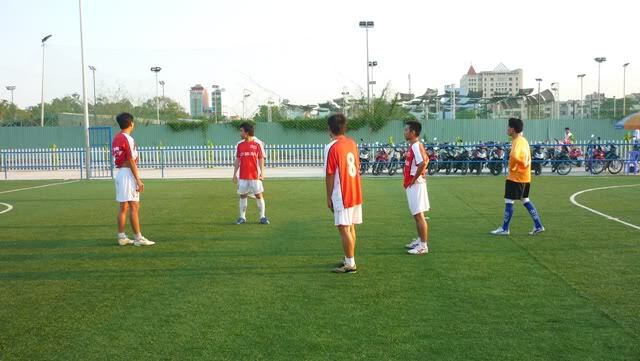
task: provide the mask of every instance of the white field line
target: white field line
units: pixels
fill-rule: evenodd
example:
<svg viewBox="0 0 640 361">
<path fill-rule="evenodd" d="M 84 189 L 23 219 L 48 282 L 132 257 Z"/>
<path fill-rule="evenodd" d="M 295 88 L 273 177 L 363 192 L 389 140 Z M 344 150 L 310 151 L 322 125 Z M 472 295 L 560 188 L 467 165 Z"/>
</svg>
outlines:
<svg viewBox="0 0 640 361">
<path fill-rule="evenodd" d="M 0 206 L 2 206 L 6 207 L 6 209 L 1 211 L 0 210 L 0 214 L 6 213 L 12 210 L 13 208 L 13 206 L 9 204 L 0 202 Z"/>
<path fill-rule="evenodd" d="M 12 193 L 15 192 L 27 190 L 42 188 L 58 185 L 67 184 L 78 182 L 79 182 L 79 180 L 75 180 L 73 181 L 69 181 L 54 183 L 37 186 L 24 188 L 10 190 L 4 191 L 0 191 L 0 194 Z"/>
<path fill-rule="evenodd" d="M 575 205 L 582 208 L 587 210 L 593 213 L 601 216 L 609 220 L 615 221 L 622 224 L 635 229 L 640 230 L 640 226 L 636 225 L 620 220 L 619 218 L 613 217 L 578 203 L 575 199 L 578 195 L 589 192 L 593 191 L 610 189 L 619 188 L 633 187 L 640 186 L 640 184 L 636 184 L 634 185 L 629 185 L 615 186 L 595 188 L 585 190 L 574 193 L 570 198 L 570 201 Z"/>
</svg>

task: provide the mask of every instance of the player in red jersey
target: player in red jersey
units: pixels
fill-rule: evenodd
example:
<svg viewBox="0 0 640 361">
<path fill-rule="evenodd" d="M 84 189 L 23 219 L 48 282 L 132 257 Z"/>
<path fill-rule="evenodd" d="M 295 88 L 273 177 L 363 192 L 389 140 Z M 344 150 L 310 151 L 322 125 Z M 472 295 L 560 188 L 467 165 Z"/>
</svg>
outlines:
<svg viewBox="0 0 640 361">
<path fill-rule="evenodd" d="M 236 154 L 234 165 L 233 182 L 238 184 L 238 193 L 240 197 L 239 205 L 240 211 L 240 215 L 235 224 L 242 224 L 246 223 L 247 197 L 252 194 L 255 195 L 257 205 L 260 215 L 259 223 L 265 225 L 270 223 L 265 214 L 265 202 L 263 194 L 264 190 L 262 182 L 264 178 L 264 168 L 265 160 L 263 143 L 254 137 L 254 126 L 246 122 L 240 125 L 240 135 L 243 140 L 237 143 Z"/>
<path fill-rule="evenodd" d="M 336 114 L 328 117 L 328 127 L 332 142 L 325 147 L 325 164 L 326 186 L 327 206 L 334 214 L 334 222 L 341 236 L 344 252 L 344 258 L 342 264 L 333 271 L 339 273 L 356 273 L 355 254 L 356 231 L 355 224 L 362 224 L 362 204 L 361 181 L 359 171 L 359 154 L 357 145 L 352 139 L 345 136 L 347 120 L 343 114 Z"/>
<path fill-rule="evenodd" d="M 430 207 L 425 175 L 429 160 L 423 145 L 419 139 L 422 127 L 420 123 L 416 121 L 410 121 L 405 124 L 404 133 L 405 139 L 410 145 L 405 157 L 404 176 L 404 187 L 406 191 L 410 211 L 415 220 L 418 233 L 418 238 L 405 246 L 409 249 L 408 253 L 417 255 L 428 253 L 428 226 L 423 212 L 429 211 Z"/>
<path fill-rule="evenodd" d="M 120 204 L 118 216 L 118 243 L 123 246 L 132 244 L 136 246 L 148 246 L 156 244 L 142 236 L 139 220 L 139 214 L 140 194 L 144 189 L 144 184 L 140 178 L 137 165 L 138 159 L 138 154 L 135 142 L 131 135 L 134 128 L 133 116 L 128 113 L 121 113 L 116 118 L 118 124 L 122 131 L 115 136 L 112 143 L 112 153 L 118 172 L 115 179 L 116 191 L 116 199 Z M 131 225 L 136 239 L 133 241 L 126 236 L 125 229 L 127 212 L 129 212 Z"/>
</svg>

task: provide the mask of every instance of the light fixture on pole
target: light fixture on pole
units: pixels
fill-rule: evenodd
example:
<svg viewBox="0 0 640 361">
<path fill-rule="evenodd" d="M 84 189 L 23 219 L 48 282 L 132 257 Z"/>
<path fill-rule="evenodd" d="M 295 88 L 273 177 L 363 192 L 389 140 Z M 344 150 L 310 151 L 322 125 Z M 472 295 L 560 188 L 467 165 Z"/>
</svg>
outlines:
<svg viewBox="0 0 640 361">
<path fill-rule="evenodd" d="M 370 90 L 369 67 L 369 46 L 368 33 L 369 29 L 374 27 L 374 22 L 372 21 L 361 21 L 360 20 L 359 25 L 360 28 L 364 28 L 366 33 L 366 53 L 367 75 L 367 103 L 369 110 L 370 108 Z"/>
<path fill-rule="evenodd" d="M 580 79 L 580 94 L 581 106 L 580 104 L 581 112 L 581 118 L 584 118 L 584 106 L 583 87 L 583 78 L 587 75 L 585 74 L 580 74 L 576 76 Z"/>
<path fill-rule="evenodd" d="M 242 109 L 242 119 L 245 119 L 246 101 L 246 100 L 251 94 L 247 89 L 243 89 Z"/>
<path fill-rule="evenodd" d="M 541 113 L 541 101 L 540 84 L 543 79 L 539 78 L 535 78 L 538 83 L 538 97 L 537 95 L 538 101 L 538 119 L 540 119 L 542 118 Z"/>
<path fill-rule="evenodd" d="M 598 119 L 600 119 L 601 102 L 602 102 L 600 90 L 600 80 L 601 68 L 601 64 L 607 60 L 606 57 L 598 57 L 594 59 L 598 64 L 598 113 Z"/>
<path fill-rule="evenodd" d="M 156 81 L 156 94 L 155 98 L 157 115 L 157 124 L 160 124 L 159 113 L 159 101 L 158 96 L 159 98 L 158 91 L 158 84 L 159 86 L 158 79 L 158 73 L 163 69 L 160 67 L 151 67 L 150 70 L 155 73 Z"/>
<path fill-rule="evenodd" d="M 45 43 L 48 39 L 52 37 L 52 35 L 48 35 L 41 39 L 42 47 L 42 73 L 41 94 L 41 127 L 45 126 L 44 125 L 44 87 L 45 83 L 44 81 L 45 59 Z"/>
<path fill-rule="evenodd" d="M 630 66 L 630 63 L 625 63 L 623 66 L 623 117 L 626 116 L 626 69 L 629 64 Z"/>
<path fill-rule="evenodd" d="M 97 101 L 96 82 L 96 70 L 97 70 L 95 66 L 89 65 L 88 68 L 92 71 L 93 75 L 93 83 L 94 101 L 93 105 L 94 109 L 94 121 L 98 120 L 97 119 Z"/>
<path fill-rule="evenodd" d="M 11 92 L 11 105 L 13 106 L 14 122 L 16 119 L 16 108 L 14 102 L 14 92 L 16 88 L 16 86 L 6 86 L 6 89 Z"/>
</svg>

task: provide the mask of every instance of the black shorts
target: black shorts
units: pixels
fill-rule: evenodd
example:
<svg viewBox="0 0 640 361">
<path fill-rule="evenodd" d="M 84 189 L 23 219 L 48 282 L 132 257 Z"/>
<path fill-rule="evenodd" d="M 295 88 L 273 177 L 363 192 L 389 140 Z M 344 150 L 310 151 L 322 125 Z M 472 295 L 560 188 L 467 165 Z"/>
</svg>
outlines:
<svg viewBox="0 0 640 361">
<path fill-rule="evenodd" d="M 505 187 L 505 193 L 504 198 L 511 200 L 521 200 L 529 197 L 530 183 L 522 183 L 514 182 L 510 180 L 506 180 Z"/>
</svg>

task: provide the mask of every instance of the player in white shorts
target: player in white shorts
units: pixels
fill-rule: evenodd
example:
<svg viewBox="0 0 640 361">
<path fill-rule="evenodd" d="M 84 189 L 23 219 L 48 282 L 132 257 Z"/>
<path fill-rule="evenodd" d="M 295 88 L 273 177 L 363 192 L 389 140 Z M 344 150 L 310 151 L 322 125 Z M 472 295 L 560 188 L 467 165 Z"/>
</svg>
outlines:
<svg viewBox="0 0 640 361">
<path fill-rule="evenodd" d="M 429 160 L 423 145 L 419 140 L 422 126 L 418 121 L 410 121 L 405 124 L 404 133 L 405 139 L 410 145 L 406 155 L 404 170 L 404 187 L 406 191 L 409 208 L 411 213 L 415 220 L 418 234 L 418 238 L 405 246 L 409 249 L 408 253 L 416 255 L 428 253 L 428 226 L 423 212 L 429 211 L 430 207 L 425 175 Z"/>
<path fill-rule="evenodd" d="M 120 203 L 118 218 L 118 243 L 122 246 L 130 245 L 141 246 L 148 246 L 156 244 L 142 236 L 139 219 L 139 214 L 140 194 L 144 189 L 144 184 L 140 178 L 137 165 L 138 159 L 138 154 L 135 142 L 131 135 L 134 128 L 133 116 L 128 113 L 121 113 L 116 118 L 121 130 L 114 138 L 112 144 L 112 154 L 114 158 L 115 165 L 118 170 L 115 181 L 116 191 L 116 201 Z M 129 213 L 131 225 L 135 235 L 135 240 L 130 240 L 125 233 L 125 228 L 128 211 Z"/>
<path fill-rule="evenodd" d="M 347 120 L 343 114 L 336 114 L 328 117 L 328 126 L 332 142 L 325 147 L 325 165 L 327 206 L 334 213 L 334 223 L 338 230 L 341 237 L 344 253 L 344 258 L 339 267 L 333 270 L 337 273 L 356 273 L 355 254 L 356 230 L 354 225 L 362 223 L 362 202 L 361 183 L 359 171 L 359 152 L 356 144 L 352 139 L 345 136 Z"/>
<path fill-rule="evenodd" d="M 237 144 L 236 153 L 236 158 L 234 164 L 233 182 L 238 184 L 238 192 L 240 199 L 239 203 L 240 215 L 235 224 L 242 224 L 246 223 L 247 197 L 254 195 L 256 199 L 257 207 L 260 214 L 259 223 L 265 225 L 270 224 L 266 214 L 265 202 L 263 194 L 264 190 L 262 182 L 264 178 L 264 168 L 265 160 L 263 143 L 254 136 L 254 126 L 247 122 L 240 124 L 240 135 L 243 140 Z"/>
</svg>

